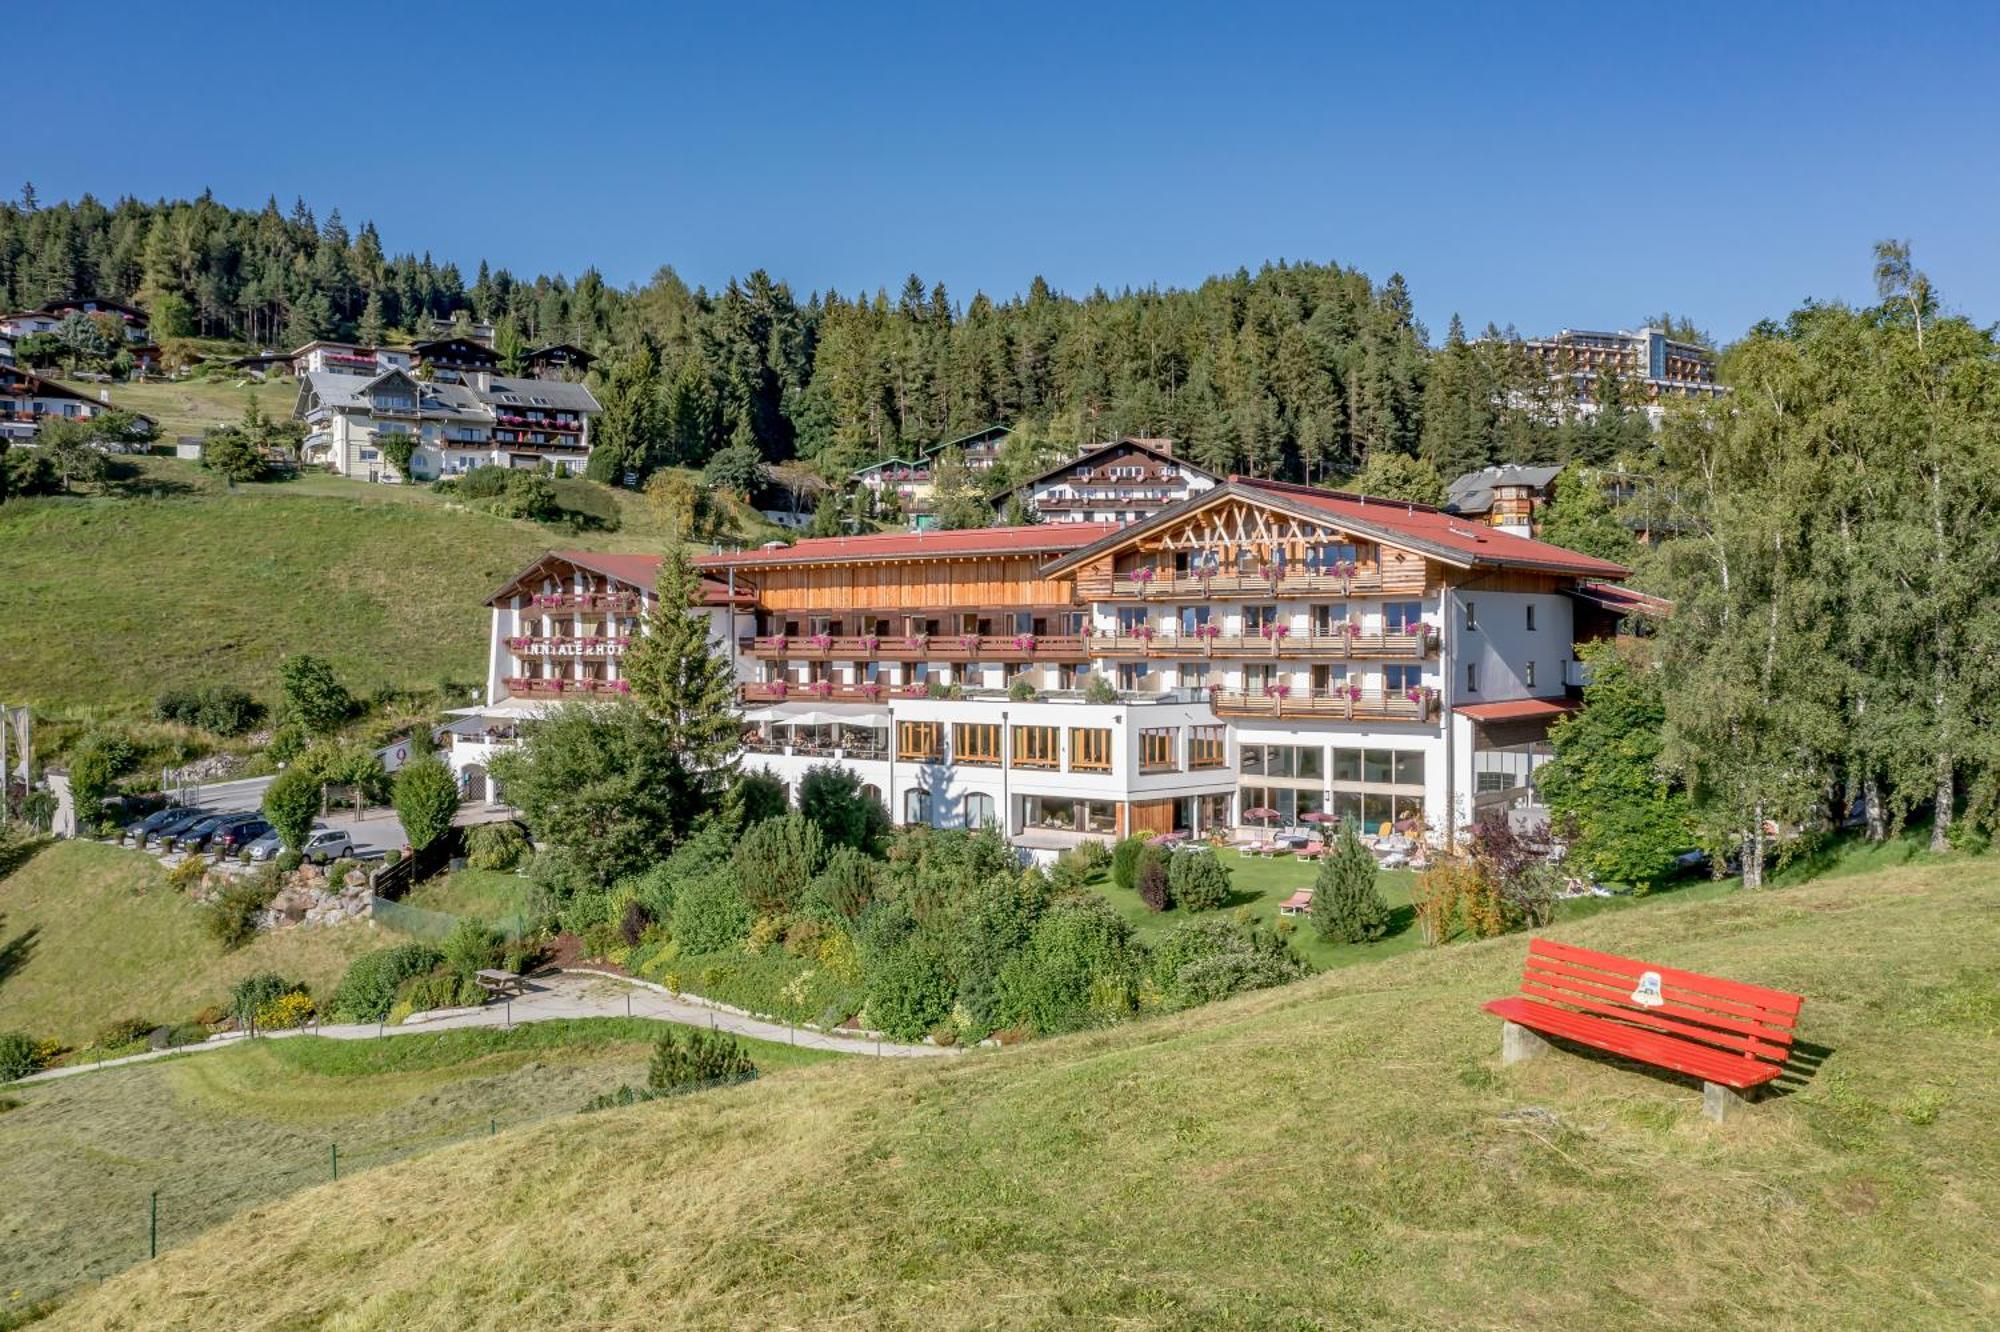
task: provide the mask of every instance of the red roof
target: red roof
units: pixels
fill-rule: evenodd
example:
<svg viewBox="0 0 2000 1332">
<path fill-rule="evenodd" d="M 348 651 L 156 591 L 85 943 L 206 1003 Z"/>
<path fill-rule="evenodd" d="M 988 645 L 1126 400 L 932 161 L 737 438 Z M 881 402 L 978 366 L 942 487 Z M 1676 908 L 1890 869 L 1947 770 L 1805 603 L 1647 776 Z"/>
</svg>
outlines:
<svg viewBox="0 0 2000 1332">
<path fill-rule="evenodd" d="M 789 546 L 700 556 L 693 561 L 698 568 L 713 569 L 808 563 L 910 560 L 987 555 L 1064 553 L 1090 544 L 1120 529 L 1121 523 L 1064 523 L 957 530 L 884 533 L 855 536 L 802 539 Z"/>
<path fill-rule="evenodd" d="M 1453 709 L 1458 714 L 1480 722 L 1497 722 L 1559 717 L 1575 710 L 1580 706 L 1575 700 L 1532 698 L 1497 702 L 1459 705 Z"/>
<path fill-rule="evenodd" d="M 1437 547 L 1470 563 L 1536 568 L 1591 577 L 1616 579 L 1629 575 L 1629 568 L 1547 543 L 1468 521 L 1426 505 L 1326 490 L 1315 487 L 1232 475 L 1230 482 L 1238 488 L 1267 492 L 1358 524 L 1370 525 Z"/>
<path fill-rule="evenodd" d="M 489 604 L 509 594 L 525 580 L 530 579 L 548 560 L 558 560 L 604 575 L 612 580 L 649 592 L 656 591 L 657 571 L 662 561 L 660 556 L 623 553 L 606 553 L 570 550 L 551 550 L 511 580 L 487 600 Z M 730 597 L 727 582 L 705 574 L 702 578 L 702 604 L 712 606 L 729 605 Z M 747 605 L 753 601 L 749 593 L 740 590 L 735 597 L 736 604 Z"/>
</svg>

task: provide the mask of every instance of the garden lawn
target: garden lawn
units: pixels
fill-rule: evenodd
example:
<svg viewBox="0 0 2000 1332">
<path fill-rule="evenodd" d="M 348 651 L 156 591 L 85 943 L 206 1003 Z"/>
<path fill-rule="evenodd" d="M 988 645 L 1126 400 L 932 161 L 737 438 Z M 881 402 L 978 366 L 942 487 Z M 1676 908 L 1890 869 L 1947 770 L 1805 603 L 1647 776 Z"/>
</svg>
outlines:
<svg viewBox="0 0 2000 1332">
<path fill-rule="evenodd" d="M 1662 901 L 1553 927 L 1555 938 L 1802 993 L 1802 1057 L 1776 1097 L 1721 1126 L 1702 1118 L 1697 1086 L 1569 1051 L 1501 1068 L 1498 1023 L 1478 1005 L 1519 987 L 1524 935 L 1402 955 L 1162 1018 L 952 1059 L 849 1063 L 694 1097 L 528 1127 L 490 1143 L 477 1140 L 259 1209 L 80 1296 L 50 1327 L 332 1326 L 412 1332 L 477 1326 L 1302 1328 L 1956 1328 L 2000 1325 L 1990 1218 L 2000 1214 L 2000 1084 L 1992 1065 L 2000 996 L 2000 862 L 1981 860 L 1849 876 L 1765 892 Z"/>
<path fill-rule="evenodd" d="M 355 955 L 399 940 L 365 924 L 332 929 L 294 929 L 259 936 L 237 951 L 227 952 L 208 934 L 202 908 L 167 886 L 165 871 L 151 855 L 94 842 L 73 841 L 47 844 L 0 880 L 0 1030 L 21 1030 L 37 1038 L 55 1036 L 71 1047 L 87 1046 L 105 1025 L 133 1016 L 157 1025 L 185 1022 L 206 1005 L 225 1003 L 232 983 L 253 972 L 269 971 L 308 983 L 317 995 L 327 996 Z"/>
<path fill-rule="evenodd" d="M 498 925 L 520 920 L 526 912 L 531 885 L 527 879 L 513 872 L 466 868 L 436 876 L 414 887 L 402 900 L 409 906 Z"/>
<path fill-rule="evenodd" d="M 247 403 L 254 400 L 265 417 L 283 420 L 291 416 L 299 389 L 295 380 L 271 378 L 263 382 L 225 378 L 135 382 L 105 385 L 82 381 L 69 381 L 66 386 L 95 400 L 101 392 L 108 392 L 115 407 L 140 413 L 157 422 L 162 444 L 171 444 L 181 437 L 199 437 L 209 427 L 241 421 Z"/>
<path fill-rule="evenodd" d="M 576 1111 L 591 1097 L 624 1084 L 643 1085 L 651 1044 L 664 1026 L 643 1020 L 592 1019 L 350 1042 L 294 1037 L 8 1090 L 17 1107 L 0 1114 L 0 1305 L 3 1318 L 14 1290 L 27 1302 L 115 1272 L 145 1259 L 148 1196 L 158 1189 L 161 1247 L 181 1246 L 231 1214 L 328 1180 L 337 1146 L 342 1177 L 470 1136 L 482 1136 Z M 762 1076 L 842 1057 L 745 1040 Z"/>
</svg>

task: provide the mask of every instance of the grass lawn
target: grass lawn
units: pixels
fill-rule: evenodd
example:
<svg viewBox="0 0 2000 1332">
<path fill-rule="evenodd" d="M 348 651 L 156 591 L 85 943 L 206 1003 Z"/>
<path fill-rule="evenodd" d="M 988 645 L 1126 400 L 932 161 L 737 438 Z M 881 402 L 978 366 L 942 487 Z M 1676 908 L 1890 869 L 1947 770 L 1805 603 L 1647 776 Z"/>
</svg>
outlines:
<svg viewBox="0 0 2000 1332">
<path fill-rule="evenodd" d="M 408 906 L 495 923 L 517 919 L 526 908 L 530 885 L 527 879 L 511 871 L 496 871 L 467 868 L 436 876 L 414 887 L 403 900 Z"/>
<path fill-rule="evenodd" d="M 0 1027 L 83 1046 L 106 1024 L 131 1016 L 162 1024 L 185 1021 L 206 1005 L 223 1002 L 232 983 L 251 972 L 270 971 L 307 982 L 319 995 L 329 992 L 355 955 L 397 941 L 396 937 L 365 926 L 320 930 L 294 929 L 260 937 L 228 954 L 207 933 L 200 907 L 168 888 L 160 863 L 144 853 L 91 842 L 62 842 L 47 845 L 0 881 Z"/>
<path fill-rule="evenodd" d="M 1517 936 L 1390 958 L 1173 1016 L 953 1060 L 834 1066 L 703 1097 L 528 1127 L 263 1207 L 78 1297 L 50 1326 L 308 1326 L 434 1330 L 478 1325 L 1257 1328 L 1968 1327 L 2000 1324 L 1989 1218 L 2000 1213 L 2000 1080 L 1991 1075 L 2000 994 L 2000 860 L 1871 872 L 1705 902 L 1688 897 L 1556 926 L 1557 937 L 1804 993 L 1804 1061 L 1772 1100 L 1722 1126 L 1701 1118 L 1696 1087 L 1569 1052 L 1502 1069 L 1497 1023 L 1477 1005 L 1517 987 L 1526 939 Z"/>
<path fill-rule="evenodd" d="M 0 1319 L 17 1289 L 25 1302 L 112 1274 L 145 1259 L 148 1194 L 158 1189 L 162 1248 L 183 1244 L 232 1214 L 328 1180 L 337 1144 L 343 1177 L 461 1139 L 568 1114 L 596 1093 L 643 1082 L 650 1046 L 662 1027 L 644 1020 L 595 1019 L 353 1042 L 298 1037 L 9 1090 L 15 1107 L 0 1118 Z M 841 1056 L 745 1041 L 764 1076 Z"/>
<path fill-rule="evenodd" d="M 265 381 L 214 379 L 117 383 L 107 385 L 71 380 L 65 386 L 96 400 L 100 392 L 108 392 L 113 406 L 141 413 L 157 422 L 163 443 L 171 443 L 183 436 L 197 437 L 214 425 L 237 422 L 243 415 L 246 402 L 254 399 L 265 416 L 281 419 L 290 418 L 298 394 L 295 380 L 274 378 Z"/>
</svg>

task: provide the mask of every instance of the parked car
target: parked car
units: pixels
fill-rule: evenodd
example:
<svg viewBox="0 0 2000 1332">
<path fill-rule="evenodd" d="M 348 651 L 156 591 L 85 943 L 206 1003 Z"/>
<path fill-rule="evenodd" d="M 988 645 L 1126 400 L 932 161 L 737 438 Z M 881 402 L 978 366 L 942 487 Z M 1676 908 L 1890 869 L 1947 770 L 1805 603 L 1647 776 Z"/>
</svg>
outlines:
<svg viewBox="0 0 2000 1332">
<path fill-rule="evenodd" d="M 214 817 L 211 812 L 197 809 L 180 810 L 176 817 L 167 821 L 154 830 L 152 836 L 155 843 L 164 846 L 175 843 L 192 828 Z"/>
<path fill-rule="evenodd" d="M 268 829 L 264 833 L 247 843 L 247 850 L 252 862 L 265 862 L 275 859 L 281 852 L 283 848 L 282 840 L 275 829 Z"/>
<path fill-rule="evenodd" d="M 136 844 L 142 838 L 154 836 L 164 826 L 190 812 L 183 806 L 169 805 L 128 825 L 125 830 L 126 837 Z"/>
<path fill-rule="evenodd" d="M 211 840 L 211 849 L 220 857 L 233 857 L 255 840 L 271 831 L 271 824 L 260 815 L 254 815 L 244 820 L 227 826 L 217 832 Z"/>
<path fill-rule="evenodd" d="M 258 815 L 240 812 L 220 813 L 194 824 L 177 838 L 177 845 L 181 850 L 194 851 L 205 849 L 214 838 L 241 822 L 258 818 Z"/>
<path fill-rule="evenodd" d="M 345 830 L 325 829 L 315 829 L 308 837 L 302 851 L 304 859 L 323 866 L 333 860 L 352 855 L 354 850 L 351 837 Z"/>
</svg>

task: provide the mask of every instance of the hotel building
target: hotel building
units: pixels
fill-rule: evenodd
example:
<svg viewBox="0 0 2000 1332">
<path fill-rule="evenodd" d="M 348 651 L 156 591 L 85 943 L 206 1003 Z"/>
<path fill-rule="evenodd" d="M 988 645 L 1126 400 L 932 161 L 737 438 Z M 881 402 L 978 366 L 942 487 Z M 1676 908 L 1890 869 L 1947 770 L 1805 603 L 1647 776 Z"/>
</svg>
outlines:
<svg viewBox="0 0 2000 1332">
<path fill-rule="evenodd" d="M 1047 856 L 1088 837 L 1288 826 L 1318 817 L 1446 831 L 1487 807 L 1530 803 L 1549 723 L 1570 710 L 1580 677 L 1574 646 L 1649 606 L 1613 584 L 1624 568 L 1420 505 L 1236 477 L 1133 523 L 1095 522 L 832 538 L 703 557 L 703 613 L 736 668 L 747 769 L 767 769 L 792 790 L 813 766 L 835 760 L 854 770 L 899 823 L 999 827 L 1018 847 Z M 450 727 L 453 763 L 491 800 L 482 762 L 519 722 L 558 699 L 623 695 L 618 663 L 650 599 L 654 560 L 558 551 L 496 592 L 487 703 Z"/>
</svg>

